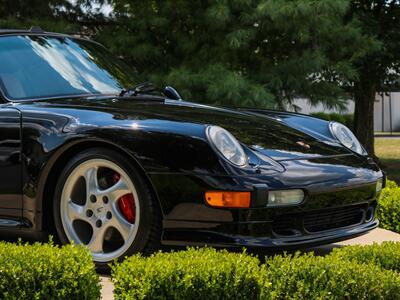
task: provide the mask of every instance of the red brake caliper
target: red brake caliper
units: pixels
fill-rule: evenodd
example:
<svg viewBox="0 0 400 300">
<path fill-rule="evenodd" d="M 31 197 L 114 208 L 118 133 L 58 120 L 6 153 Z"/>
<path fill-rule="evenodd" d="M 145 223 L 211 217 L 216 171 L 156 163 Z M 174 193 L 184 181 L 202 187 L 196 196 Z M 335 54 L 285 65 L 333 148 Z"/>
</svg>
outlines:
<svg viewBox="0 0 400 300">
<path fill-rule="evenodd" d="M 129 223 L 134 224 L 136 216 L 135 214 L 136 212 L 133 194 L 128 194 L 121 196 L 118 200 L 118 205 L 119 209 L 125 218 Z M 116 183 L 120 180 L 121 176 L 117 173 L 114 173 L 113 178 L 113 182 Z"/>
</svg>

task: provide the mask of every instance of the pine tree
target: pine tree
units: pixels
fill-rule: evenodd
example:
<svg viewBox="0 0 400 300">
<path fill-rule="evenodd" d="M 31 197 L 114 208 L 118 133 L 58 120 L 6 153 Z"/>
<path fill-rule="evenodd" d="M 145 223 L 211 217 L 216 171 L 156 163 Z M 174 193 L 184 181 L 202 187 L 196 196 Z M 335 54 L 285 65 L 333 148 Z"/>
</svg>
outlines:
<svg viewBox="0 0 400 300">
<path fill-rule="evenodd" d="M 0 28 L 28 29 L 32 26 L 39 26 L 48 31 L 68 33 L 78 33 L 89 34 L 93 32 L 94 27 L 105 24 L 105 19 L 103 15 L 92 8 L 96 4 L 102 4 L 106 2 L 102 0 L 78 0 L 74 1 L 64 0 L 0 0 Z"/>
<path fill-rule="evenodd" d="M 355 67 L 360 75 L 354 84 L 355 111 L 354 128 L 356 135 L 369 153 L 374 155 L 374 103 L 377 92 L 386 91 L 394 88 L 398 90 L 399 86 L 400 64 L 400 1 L 374 0 L 353 0 L 351 5 L 350 16 L 358 20 L 362 33 L 377 41 L 377 47 L 370 48 L 367 54 L 356 61 Z"/>
<path fill-rule="evenodd" d="M 276 106 L 283 108 L 291 105 L 295 97 L 308 97 L 312 103 L 322 102 L 329 107 L 342 107 L 348 97 L 347 88 L 358 75 L 352 63 L 365 54 L 365 48 L 370 46 L 370 40 L 362 35 L 354 22 L 344 22 L 350 4 L 344 0 L 296 0 L 292 1 L 280 0 L 213 0 L 165 1 L 112 0 L 116 22 L 101 32 L 98 39 L 110 47 L 138 70 L 143 77 L 162 85 L 169 84 L 176 85 L 186 99 L 209 103 L 224 105 L 269 107 Z"/>
</svg>

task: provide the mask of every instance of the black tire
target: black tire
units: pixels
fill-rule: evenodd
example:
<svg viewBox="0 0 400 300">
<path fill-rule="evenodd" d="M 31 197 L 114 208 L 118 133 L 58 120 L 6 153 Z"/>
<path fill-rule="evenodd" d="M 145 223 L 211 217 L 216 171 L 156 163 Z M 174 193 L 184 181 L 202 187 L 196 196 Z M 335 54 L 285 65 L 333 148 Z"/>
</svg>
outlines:
<svg viewBox="0 0 400 300">
<path fill-rule="evenodd" d="M 133 164 L 129 162 L 129 158 L 115 151 L 105 148 L 92 148 L 77 154 L 74 158 L 69 161 L 61 173 L 55 190 L 53 210 L 54 222 L 59 240 L 62 244 L 66 244 L 70 243 L 62 225 L 60 208 L 61 196 L 64 185 L 68 177 L 74 169 L 87 160 L 96 159 L 103 159 L 108 160 L 116 164 L 128 174 L 135 187 L 139 199 L 140 207 L 140 221 L 138 225 L 138 229 L 135 237 L 129 249 L 117 259 L 120 260 L 127 256 L 140 252 L 145 255 L 147 255 L 157 250 L 160 246 L 161 232 L 161 215 L 159 205 L 146 181 L 141 174 Z M 95 262 L 97 269 L 105 271 L 109 269 L 108 264 L 112 261 L 106 262 Z"/>
</svg>

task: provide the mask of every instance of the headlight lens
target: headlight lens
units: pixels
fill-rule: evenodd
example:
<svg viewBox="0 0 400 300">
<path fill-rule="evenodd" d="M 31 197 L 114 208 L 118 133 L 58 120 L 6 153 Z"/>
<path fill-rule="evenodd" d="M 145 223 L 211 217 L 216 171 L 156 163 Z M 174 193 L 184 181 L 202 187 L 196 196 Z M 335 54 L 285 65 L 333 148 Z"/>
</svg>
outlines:
<svg viewBox="0 0 400 300">
<path fill-rule="evenodd" d="M 232 163 L 238 166 L 243 166 L 247 165 L 247 157 L 242 147 L 235 137 L 230 133 L 226 130 L 220 127 L 216 126 L 209 126 L 206 130 L 207 136 L 211 144 L 214 145 L 217 150 L 228 160 Z"/>
<path fill-rule="evenodd" d="M 268 192 L 268 206 L 276 206 L 295 205 L 300 204 L 304 199 L 304 194 L 303 190 L 299 189 L 293 189 L 291 190 L 272 190 Z"/>
<path fill-rule="evenodd" d="M 330 129 L 333 136 L 343 145 L 353 151 L 361 155 L 367 155 L 367 153 L 362 146 L 350 129 L 348 128 L 344 125 L 340 123 L 336 122 L 330 122 Z"/>
</svg>

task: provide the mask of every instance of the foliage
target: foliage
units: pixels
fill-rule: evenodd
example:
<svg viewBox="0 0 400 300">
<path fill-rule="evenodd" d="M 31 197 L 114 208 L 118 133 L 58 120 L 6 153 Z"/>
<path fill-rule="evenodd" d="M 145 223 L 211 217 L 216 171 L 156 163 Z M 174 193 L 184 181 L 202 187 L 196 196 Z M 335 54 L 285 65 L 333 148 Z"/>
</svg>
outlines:
<svg viewBox="0 0 400 300">
<path fill-rule="evenodd" d="M 345 125 L 349 128 L 352 129 L 353 125 L 353 114 L 347 114 L 331 113 L 318 112 L 309 114 L 315 117 L 329 121 L 336 121 L 341 123 Z"/>
<path fill-rule="evenodd" d="M 356 261 L 362 263 L 373 263 L 379 266 L 384 269 L 389 270 L 400 272 L 400 243 L 392 242 L 385 242 L 380 245 L 376 244 L 364 246 L 354 246 L 335 249 L 330 255 L 338 257 Z"/>
<path fill-rule="evenodd" d="M 348 16 L 357 21 L 362 33 L 375 41 L 374 46 L 369 48 L 366 55 L 356 60 L 354 66 L 358 70 L 359 78 L 354 81 L 355 119 L 354 129 L 357 136 L 368 152 L 373 155 L 374 153 L 374 105 L 376 93 L 399 87 L 400 61 L 400 22 L 398 22 L 400 15 L 400 1 L 396 0 L 352 0 Z"/>
<path fill-rule="evenodd" d="M 32 245 L 24 244 L 16 244 L 0 242 L 0 298 L 5 299 L 98 299 L 100 296 L 100 291 L 99 278 L 97 274 L 90 253 L 85 248 L 72 245 L 68 245 L 61 248 L 55 246 L 51 243 L 47 244 L 42 244 L 36 243 Z"/>
<path fill-rule="evenodd" d="M 313 104 L 322 100 L 328 107 L 341 106 L 347 96 L 342 86 L 355 78 L 357 74 L 351 63 L 364 54 L 370 42 L 360 34 L 354 23 L 343 21 L 350 4 L 344 0 L 330 0 L 326 1 L 306 0 L 287 1 L 283 0 L 245 0 L 223 1 L 218 0 L 196 1 L 158 1 L 112 0 L 116 22 L 99 33 L 97 39 L 110 47 L 114 52 L 123 57 L 145 77 L 161 85 L 171 84 L 179 88 L 185 98 L 197 101 L 217 104 L 245 106 L 286 106 L 297 96 L 307 96 Z"/>
<path fill-rule="evenodd" d="M 267 259 L 266 263 L 262 268 L 265 277 L 262 288 L 261 298 L 264 299 L 397 299 L 400 291 L 400 278 L 397 273 L 391 271 L 381 270 L 379 266 L 370 263 L 364 264 L 349 260 L 337 256 L 317 257 L 312 254 L 299 255 L 298 253 L 293 256 L 287 255 L 280 256 L 280 255 Z"/>
<path fill-rule="evenodd" d="M 387 180 L 386 183 L 385 189 L 394 189 L 399 188 L 398 184 L 395 182 L 391 180 Z"/>
<path fill-rule="evenodd" d="M 395 183 L 389 180 L 387 186 L 383 189 L 379 197 L 377 211 L 377 215 L 380 222 L 380 227 L 393 231 L 400 233 L 400 187 Z"/>
<path fill-rule="evenodd" d="M 68 33 L 77 33 L 84 32 L 87 34 L 92 33 L 98 25 L 105 24 L 104 16 L 95 7 L 106 2 L 102 0 L 78 0 L 74 1 L 64 0 L 50 0 L 46 1 L 40 0 L 29 0 L 29 4 L 27 0 L 0 0 L 0 28 L 28 29 L 32 26 L 39 26 L 48 31 Z M 89 30 L 86 25 L 91 26 Z"/>
<path fill-rule="evenodd" d="M 400 292 L 400 277 L 397 272 L 399 265 L 399 243 L 386 243 L 381 246 L 377 245 L 365 247 L 347 247 L 336 251 L 332 254 L 325 257 L 314 256 L 313 254 L 278 255 L 271 257 L 266 257 L 264 266 L 257 259 L 244 253 L 230 253 L 226 251 L 217 251 L 213 249 L 189 249 L 185 251 L 169 253 L 159 253 L 147 258 L 138 255 L 128 258 L 124 262 L 113 265 L 112 270 L 116 299 L 397 299 Z"/>
<path fill-rule="evenodd" d="M 115 285 L 115 295 L 117 299 L 219 299 L 257 299 L 259 292 L 258 278 L 259 270 L 259 260 L 244 253 L 236 254 L 209 248 L 196 250 L 191 248 L 185 251 L 170 253 L 157 253 L 148 258 L 144 258 L 139 255 L 127 258 L 123 263 L 114 265 L 112 269 L 113 281 Z"/>
<path fill-rule="evenodd" d="M 368 80 L 381 89 L 399 86 L 400 64 L 400 24 L 398 20 L 400 16 L 400 1 L 376 0 L 351 0 L 350 14 L 357 18 L 361 30 L 367 35 L 376 40 L 380 45 L 374 48 L 369 51 L 367 56 L 362 57 L 357 62 L 357 67 L 367 72 L 365 80 Z"/>
</svg>

